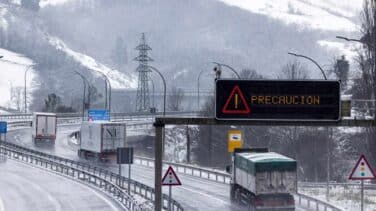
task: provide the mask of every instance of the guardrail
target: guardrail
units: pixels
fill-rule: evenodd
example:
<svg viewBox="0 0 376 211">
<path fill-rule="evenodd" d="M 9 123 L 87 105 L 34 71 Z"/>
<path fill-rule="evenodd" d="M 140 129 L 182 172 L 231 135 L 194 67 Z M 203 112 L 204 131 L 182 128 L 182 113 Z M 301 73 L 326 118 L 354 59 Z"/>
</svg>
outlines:
<svg viewBox="0 0 376 211">
<path fill-rule="evenodd" d="M 192 165 L 175 163 L 166 161 L 163 161 L 163 165 L 170 165 L 174 167 L 174 168 L 177 172 L 197 177 L 222 183 L 229 184 L 231 179 L 231 178 L 230 174 L 221 171 L 210 169 L 208 169 Z M 154 159 L 144 157 L 136 156 L 135 157 L 135 163 L 141 165 L 147 166 L 150 167 L 154 167 Z"/>
<path fill-rule="evenodd" d="M 116 120 L 116 119 L 140 117 L 142 118 L 149 117 L 160 116 L 164 114 L 161 112 L 152 113 L 146 112 L 134 112 L 126 113 L 118 112 L 114 112 L 110 114 L 111 120 Z M 0 115 L 0 120 L 25 119 L 31 119 L 33 115 L 32 113 L 19 113 L 15 114 L 4 114 Z M 195 111 L 168 111 L 167 110 L 166 115 L 173 115 L 177 114 L 182 115 L 193 116 L 197 114 L 199 112 Z M 56 113 L 57 117 L 60 118 L 82 118 L 82 113 Z M 88 118 L 86 114 L 84 118 Z"/>
<path fill-rule="evenodd" d="M 325 188 L 327 185 L 327 183 L 323 182 L 317 182 L 319 183 L 311 182 L 300 182 L 297 184 L 301 187 L 312 188 Z M 354 187 L 359 187 L 360 189 L 361 183 L 342 183 L 330 182 L 329 185 L 331 187 L 341 187 L 345 188 Z M 364 189 L 367 190 L 375 190 L 376 188 L 376 184 L 364 184 Z"/>
<path fill-rule="evenodd" d="M 117 187 L 124 191 L 129 191 L 139 195 L 148 200 L 154 200 L 154 188 L 148 186 L 133 180 L 130 180 L 130 190 L 127 190 L 128 178 L 121 176 L 110 171 L 96 166 L 81 162 L 68 159 L 38 151 L 34 150 L 11 143 L 7 142 L 0 142 L 0 146 L 5 146 L 9 149 L 18 152 L 33 156 L 41 159 L 45 159 L 49 161 L 64 165 L 73 168 L 90 173 L 101 179 L 105 180 L 114 184 L 117 184 Z M 184 210 L 182 206 L 176 200 L 172 199 L 172 209 L 178 211 L 182 211 Z M 163 194 L 163 205 L 166 209 L 168 205 L 168 196 L 165 194 Z"/>
<path fill-rule="evenodd" d="M 49 159 L 34 155 L 30 153 L 20 151 L 16 149 L 11 145 L 5 142 L 0 142 L 0 154 L 8 157 L 12 159 L 21 161 L 29 164 L 38 166 L 63 175 L 67 176 L 72 179 L 78 180 L 83 182 L 97 187 L 108 193 L 123 206 L 128 210 L 137 211 L 148 210 L 139 205 L 135 199 L 126 192 L 125 192 L 123 188 L 112 181 L 97 175 L 94 173 L 86 171 L 78 166 L 74 167 L 66 164 Z"/>
<path fill-rule="evenodd" d="M 297 199 L 299 206 L 303 206 L 309 208 L 307 209 L 319 211 L 321 210 L 330 211 L 341 211 L 343 210 L 333 205 L 328 203 L 314 198 L 300 193 L 296 193 L 298 194 L 295 194 L 295 200 Z"/>
</svg>

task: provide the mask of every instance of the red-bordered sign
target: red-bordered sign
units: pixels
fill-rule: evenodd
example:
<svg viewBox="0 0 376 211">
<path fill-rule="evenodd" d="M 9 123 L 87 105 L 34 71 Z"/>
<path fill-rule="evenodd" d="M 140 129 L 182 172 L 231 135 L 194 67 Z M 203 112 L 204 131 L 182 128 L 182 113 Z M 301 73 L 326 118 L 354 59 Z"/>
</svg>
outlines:
<svg viewBox="0 0 376 211">
<path fill-rule="evenodd" d="M 222 110 L 223 113 L 228 114 L 247 114 L 251 111 L 247 102 L 245 98 L 238 85 L 235 85 L 233 89 Z M 234 106 L 234 108 L 229 108 L 230 101 L 231 102 L 233 102 Z M 239 108 L 242 107 L 244 108 Z"/>
<path fill-rule="evenodd" d="M 361 180 L 370 179 L 374 179 L 376 178 L 375 174 L 366 158 L 365 157 L 364 155 L 361 155 L 354 168 L 353 168 L 351 173 L 349 177 L 350 180 Z"/>
<path fill-rule="evenodd" d="M 165 174 L 162 179 L 162 185 L 174 186 L 178 186 L 182 185 L 182 184 L 177 176 L 175 172 L 171 166 L 169 166 Z"/>
</svg>

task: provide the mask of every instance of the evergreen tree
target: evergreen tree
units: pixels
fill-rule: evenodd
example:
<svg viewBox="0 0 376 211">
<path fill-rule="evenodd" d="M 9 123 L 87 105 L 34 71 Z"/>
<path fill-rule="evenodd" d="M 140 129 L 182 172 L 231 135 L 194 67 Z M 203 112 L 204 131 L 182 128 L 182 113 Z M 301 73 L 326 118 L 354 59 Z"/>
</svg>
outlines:
<svg viewBox="0 0 376 211">
<path fill-rule="evenodd" d="M 22 7 L 23 7 L 30 10 L 35 11 L 39 11 L 40 7 L 39 4 L 40 0 L 21 0 L 21 3 Z"/>
</svg>

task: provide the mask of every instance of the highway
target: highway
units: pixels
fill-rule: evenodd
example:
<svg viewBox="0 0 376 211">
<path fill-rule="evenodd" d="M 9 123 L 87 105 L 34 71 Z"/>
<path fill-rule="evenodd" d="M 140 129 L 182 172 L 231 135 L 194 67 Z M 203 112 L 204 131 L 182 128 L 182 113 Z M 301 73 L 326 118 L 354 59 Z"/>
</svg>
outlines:
<svg viewBox="0 0 376 211">
<path fill-rule="evenodd" d="M 101 192 L 78 182 L 56 174 L 16 161 L 9 159 L 4 163 L 0 163 L 0 211 L 24 211 L 28 210 L 59 211 L 64 211 L 99 210 L 97 211 L 108 210 L 119 211 L 123 209 L 114 201 Z"/>
<path fill-rule="evenodd" d="M 194 177 L 180 174 L 179 176 L 183 185 L 179 187 L 174 187 L 172 192 L 173 198 L 180 202 L 186 210 L 190 210 L 194 211 L 198 210 L 235 211 L 248 210 L 248 209 L 231 204 L 229 197 L 229 186 L 226 184 L 218 183 L 213 181 L 209 181 Z M 32 142 L 30 129 L 19 129 L 8 133 L 8 141 L 24 146 L 74 160 L 85 161 L 77 157 L 77 149 L 68 143 L 68 136 L 70 133 L 78 130 L 80 126 L 67 126 L 59 127 L 55 147 L 36 147 Z M 153 168 L 137 165 L 132 165 L 132 179 L 153 187 L 154 185 L 154 172 Z M 102 164 L 102 167 L 108 168 L 117 173 L 118 171 L 118 166 L 113 164 Z M 164 193 L 168 193 L 168 188 L 163 188 Z M 123 166 L 123 174 L 126 174 L 126 168 Z M 298 208 L 295 210 L 302 210 L 304 209 Z"/>
</svg>

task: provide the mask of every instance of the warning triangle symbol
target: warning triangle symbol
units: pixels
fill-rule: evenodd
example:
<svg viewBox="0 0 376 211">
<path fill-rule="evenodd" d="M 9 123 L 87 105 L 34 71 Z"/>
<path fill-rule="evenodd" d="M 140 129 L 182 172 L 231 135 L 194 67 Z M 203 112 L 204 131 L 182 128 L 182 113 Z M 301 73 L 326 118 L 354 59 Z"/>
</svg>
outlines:
<svg viewBox="0 0 376 211">
<path fill-rule="evenodd" d="M 235 85 L 233 89 L 222 110 L 223 113 L 228 114 L 247 114 L 251 112 L 251 111 L 247 102 L 245 99 L 243 94 L 240 89 L 238 85 Z"/>
<path fill-rule="evenodd" d="M 166 185 L 175 186 L 182 185 L 180 181 L 175 172 L 171 166 L 170 165 L 162 179 L 162 185 Z"/>
<path fill-rule="evenodd" d="M 368 162 L 364 155 L 361 155 L 361 156 L 357 162 L 350 175 L 349 179 L 356 180 L 371 179 L 375 179 L 376 177 L 374 172 Z"/>
</svg>

